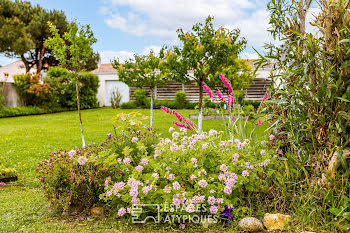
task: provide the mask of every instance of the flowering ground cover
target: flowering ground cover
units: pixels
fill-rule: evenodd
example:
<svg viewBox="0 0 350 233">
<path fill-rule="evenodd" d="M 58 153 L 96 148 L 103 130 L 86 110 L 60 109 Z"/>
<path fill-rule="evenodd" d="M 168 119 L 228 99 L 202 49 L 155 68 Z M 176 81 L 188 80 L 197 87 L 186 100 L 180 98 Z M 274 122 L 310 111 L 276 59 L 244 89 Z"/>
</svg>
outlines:
<svg viewBox="0 0 350 233">
<path fill-rule="evenodd" d="M 75 116 L 77 112 L 66 112 L 54 114 L 0 119 L 0 159 L 2 163 L 10 166 L 16 168 L 19 174 L 19 181 L 15 183 L 0 186 L 0 218 L 1 222 L 0 227 L 0 232 L 13 232 L 17 231 L 40 232 L 54 231 L 69 232 L 72 227 L 77 227 L 76 230 L 82 232 L 94 230 L 95 231 L 112 232 L 118 229 L 123 230 L 127 225 L 118 223 L 115 218 L 109 219 L 102 218 L 86 219 L 63 219 L 59 217 L 61 213 L 56 213 L 50 209 L 47 199 L 43 198 L 42 190 L 38 189 L 40 181 L 36 177 L 35 168 L 39 162 L 49 157 L 51 152 L 62 148 L 66 149 L 79 148 L 80 144 L 80 140 L 78 122 Z M 113 132 L 112 123 L 112 117 L 121 111 L 108 108 L 83 111 L 83 120 L 85 124 L 87 143 L 99 143 L 105 139 L 107 134 Z M 155 110 L 155 121 L 156 129 L 166 137 L 172 137 L 168 130 L 174 120 L 172 116 L 167 116 L 160 110 Z M 204 130 L 207 131 L 212 128 L 219 130 L 224 127 L 220 121 L 205 121 Z M 184 116 L 195 113 L 195 111 L 180 111 Z M 148 115 L 148 110 L 140 110 L 143 114 Z M 130 112 L 134 110 L 123 110 L 123 112 Z M 143 225 L 138 228 L 143 230 Z M 258 133 L 264 135 L 263 131 Z"/>
</svg>

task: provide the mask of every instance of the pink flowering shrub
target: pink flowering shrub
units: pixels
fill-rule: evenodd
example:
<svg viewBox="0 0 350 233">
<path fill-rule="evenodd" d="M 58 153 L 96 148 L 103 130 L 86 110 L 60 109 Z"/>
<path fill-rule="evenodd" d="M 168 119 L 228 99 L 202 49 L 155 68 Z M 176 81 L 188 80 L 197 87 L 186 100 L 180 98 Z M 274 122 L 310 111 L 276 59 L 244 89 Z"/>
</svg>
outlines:
<svg viewBox="0 0 350 233">
<path fill-rule="evenodd" d="M 105 185 L 105 191 L 100 197 L 115 211 L 132 208 L 133 204 L 151 204 L 168 205 L 176 210 L 171 214 L 184 215 L 198 215 L 197 208 L 199 204 L 204 211 L 200 214 L 209 214 L 220 218 L 224 211 L 229 211 L 234 218 L 246 215 L 249 208 L 246 205 L 246 197 L 248 192 L 266 192 L 269 186 L 267 179 L 268 170 L 273 164 L 274 160 L 273 153 L 269 148 L 267 143 L 257 143 L 253 145 L 249 140 L 225 140 L 224 133 L 213 130 L 199 134 L 188 135 L 184 132 L 172 131 L 173 138 L 160 138 L 153 154 L 144 153 L 140 161 L 133 166 L 123 163 L 123 158 L 116 162 L 116 167 L 128 173 L 128 179 L 121 181 L 117 179 L 107 179 Z M 147 214 L 157 214 L 157 209 L 145 207 Z M 131 214 L 122 214 L 117 216 L 131 217 Z M 129 156 L 124 152 L 124 158 Z M 245 206 L 238 206 L 245 203 Z M 161 217 L 165 217 L 165 212 Z"/>
<path fill-rule="evenodd" d="M 154 147 L 158 142 L 158 136 L 153 130 L 142 123 L 140 116 L 136 113 L 129 114 L 119 114 L 114 118 L 117 135 L 113 136 L 110 134 L 106 135 L 106 140 L 99 145 L 90 145 L 83 149 L 63 150 L 53 152 L 49 158 L 41 162 L 37 168 L 38 177 L 45 195 L 57 209 L 67 209 L 72 205 L 77 205 L 85 208 L 89 208 L 98 203 L 101 202 L 99 196 L 105 192 L 104 187 L 109 185 L 109 181 L 112 180 L 117 183 L 115 188 L 120 189 L 125 188 L 123 184 L 134 171 L 142 173 L 148 163 L 148 158 L 142 158 L 146 155 L 154 154 Z M 125 213 L 120 210 L 120 214 Z"/>
</svg>

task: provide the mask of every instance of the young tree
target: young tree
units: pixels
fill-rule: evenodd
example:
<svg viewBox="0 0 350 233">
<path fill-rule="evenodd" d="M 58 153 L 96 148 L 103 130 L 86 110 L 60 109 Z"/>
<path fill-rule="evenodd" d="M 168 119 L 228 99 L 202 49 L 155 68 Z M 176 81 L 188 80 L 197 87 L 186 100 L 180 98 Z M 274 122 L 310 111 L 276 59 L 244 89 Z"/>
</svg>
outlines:
<svg viewBox="0 0 350 233">
<path fill-rule="evenodd" d="M 83 125 L 81 117 L 79 94 L 78 77 L 79 72 L 83 71 L 87 63 L 91 57 L 94 53 L 92 47 L 93 44 L 97 41 L 92 32 L 89 25 L 79 27 L 75 22 L 70 23 L 68 27 L 68 31 L 64 33 L 62 37 L 59 33 L 58 29 L 53 24 L 49 22 L 50 30 L 53 36 L 46 40 L 45 44 L 48 48 L 52 50 L 53 54 L 59 59 L 60 63 L 64 66 L 71 72 L 75 82 L 76 89 L 77 105 L 80 123 L 82 140 L 83 147 L 85 147 L 85 142 L 83 129 Z"/>
<path fill-rule="evenodd" d="M 202 129 L 202 113 L 203 91 L 202 83 L 204 82 L 213 87 L 220 82 L 217 74 L 221 73 L 225 74 L 225 70 L 229 72 L 231 76 L 239 71 L 238 54 L 245 48 L 246 42 L 245 38 L 240 39 L 239 36 L 240 31 L 238 29 L 231 31 L 221 27 L 215 30 L 212 24 L 213 17 L 209 16 L 206 20 L 204 25 L 200 23 L 197 24 L 192 27 L 192 31 L 184 33 L 182 29 L 178 29 L 178 37 L 183 44 L 182 47 L 175 46 L 165 54 L 166 62 L 169 71 L 169 75 L 174 81 L 187 82 L 193 80 L 199 85 L 199 106 L 198 129 L 201 133 Z M 194 77 L 188 72 L 189 71 L 193 71 Z"/>
<path fill-rule="evenodd" d="M 147 86 L 151 89 L 150 119 L 150 124 L 153 128 L 153 103 L 154 91 L 155 87 L 164 86 L 166 81 L 164 72 L 162 70 L 162 64 L 163 62 L 159 55 L 154 55 L 154 52 L 151 50 L 147 56 L 139 55 L 135 54 L 133 59 L 130 59 L 123 64 L 121 64 L 118 60 L 114 60 L 112 64 L 118 73 L 119 80 L 126 83 L 127 85 L 141 88 Z"/>
</svg>

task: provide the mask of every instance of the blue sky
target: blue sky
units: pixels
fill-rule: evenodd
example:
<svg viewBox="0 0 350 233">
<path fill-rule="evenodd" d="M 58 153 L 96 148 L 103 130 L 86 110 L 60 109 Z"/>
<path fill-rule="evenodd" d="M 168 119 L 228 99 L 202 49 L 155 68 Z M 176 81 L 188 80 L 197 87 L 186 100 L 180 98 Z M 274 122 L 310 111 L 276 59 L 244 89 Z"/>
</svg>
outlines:
<svg viewBox="0 0 350 233">
<path fill-rule="evenodd" d="M 163 45 L 174 45 L 179 43 L 175 29 L 182 28 L 186 31 L 190 29 L 192 25 L 198 22 L 203 22 L 208 15 L 214 16 L 214 26 L 218 27 L 223 26 L 230 29 L 237 28 L 241 28 L 241 33 L 248 41 L 248 48 L 242 53 L 242 57 L 253 58 L 256 56 L 254 52 L 253 47 L 260 50 L 265 42 L 269 42 L 270 39 L 266 30 L 268 27 L 268 13 L 266 9 L 267 0 L 84 0 L 31 0 L 31 4 L 38 4 L 44 8 L 49 9 L 59 9 L 64 11 L 69 20 L 75 19 L 82 24 L 90 24 L 98 41 L 93 48 L 100 53 L 102 58 L 102 63 L 108 63 L 113 57 L 117 57 L 121 60 L 131 57 L 133 53 L 145 54 L 151 49 L 157 50 Z M 0 55 L 0 65 L 6 65 L 14 60 Z"/>
</svg>

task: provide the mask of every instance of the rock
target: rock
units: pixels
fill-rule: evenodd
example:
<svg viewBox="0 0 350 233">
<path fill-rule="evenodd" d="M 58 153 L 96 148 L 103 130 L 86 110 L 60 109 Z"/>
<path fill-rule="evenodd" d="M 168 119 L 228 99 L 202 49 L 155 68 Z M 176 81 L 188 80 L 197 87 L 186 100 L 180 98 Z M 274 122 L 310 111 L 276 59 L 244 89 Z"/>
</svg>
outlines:
<svg viewBox="0 0 350 233">
<path fill-rule="evenodd" d="M 284 215 L 279 213 L 275 214 L 271 214 L 267 213 L 264 215 L 264 219 L 263 222 L 268 231 L 283 230 L 287 224 L 291 221 L 291 216 L 289 215 Z"/>
<path fill-rule="evenodd" d="M 262 231 L 264 228 L 261 222 L 257 218 L 251 217 L 247 217 L 242 219 L 238 222 L 238 226 L 242 229 L 247 231 L 254 232 Z"/>
<path fill-rule="evenodd" d="M 90 211 L 91 214 L 96 215 L 101 215 L 99 216 L 103 215 L 103 208 L 99 206 L 92 208 Z"/>
<path fill-rule="evenodd" d="M 62 215 L 63 217 L 76 216 L 80 214 L 83 210 L 83 208 L 79 206 L 74 205 L 70 205 L 68 209 L 63 211 Z"/>
</svg>

